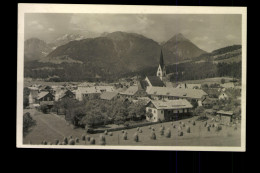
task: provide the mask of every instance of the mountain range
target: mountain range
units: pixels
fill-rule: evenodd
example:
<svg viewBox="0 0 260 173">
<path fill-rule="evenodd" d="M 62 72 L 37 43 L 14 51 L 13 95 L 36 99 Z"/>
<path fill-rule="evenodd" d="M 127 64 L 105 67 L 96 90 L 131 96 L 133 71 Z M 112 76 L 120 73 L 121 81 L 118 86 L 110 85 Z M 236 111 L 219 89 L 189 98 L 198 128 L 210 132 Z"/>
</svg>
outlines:
<svg viewBox="0 0 260 173">
<path fill-rule="evenodd" d="M 52 68 L 60 68 L 66 64 L 78 69 L 82 68 L 82 71 L 90 71 L 85 75 L 94 76 L 98 75 L 102 76 L 126 73 L 138 71 L 147 68 L 157 66 L 159 62 L 160 51 L 162 50 L 166 65 L 187 61 L 202 60 L 203 58 L 198 59 L 198 57 L 202 57 L 209 54 L 209 53 L 201 49 L 180 33 L 174 36 L 167 41 L 162 43 L 157 42 L 140 34 L 117 31 L 112 33 L 102 33 L 99 37 L 91 38 L 87 38 L 78 34 L 66 34 L 54 40 L 53 42 L 48 44 L 41 40 L 34 38 L 25 41 L 25 52 L 24 57 L 26 62 L 33 60 L 30 64 L 29 68 L 31 68 L 34 61 L 34 68 L 38 66 L 44 67 L 52 66 Z"/>
</svg>

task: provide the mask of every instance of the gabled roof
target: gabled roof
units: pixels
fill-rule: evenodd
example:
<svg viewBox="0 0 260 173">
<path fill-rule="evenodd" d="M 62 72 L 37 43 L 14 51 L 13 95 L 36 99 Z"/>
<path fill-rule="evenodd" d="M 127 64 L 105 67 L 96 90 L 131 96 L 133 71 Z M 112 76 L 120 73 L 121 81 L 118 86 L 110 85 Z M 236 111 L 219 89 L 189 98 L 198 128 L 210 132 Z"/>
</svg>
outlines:
<svg viewBox="0 0 260 173">
<path fill-rule="evenodd" d="M 76 92 L 84 94 L 88 94 L 101 93 L 104 89 L 106 92 L 110 92 L 114 91 L 114 87 L 112 86 L 93 86 L 91 87 L 79 87 L 76 91 Z"/>
<path fill-rule="evenodd" d="M 48 92 L 40 92 L 38 95 L 37 99 L 40 99 L 44 97 L 48 94 L 50 93 Z"/>
<path fill-rule="evenodd" d="M 147 76 L 147 77 L 150 82 L 152 86 L 157 87 L 164 87 L 165 85 L 162 81 L 158 76 Z"/>
<path fill-rule="evenodd" d="M 166 96 L 170 96 L 184 98 L 189 98 L 200 99 L 204 96 L 208 94 L 203 91 L 204 90 L 198 89 L 182 89 L 170 87 L 151 87 L 148 91 L 147 89 L 147 94 L 149 95 Z"/>
<path fill-rule="evenodd" d="M 107 100 L 111 100 L 118 95 L 118 92 L 105 92 L 101 94 L 100 97 L 102 99 Z"/>
<path fill-rule="evenodd" d="M 177 109 L 192 108 L 193 106 L 185 99 L 180 99 L 178 100 L 153 100 L 149 101 L 157 108 L 155 109 Z"/>
<path fill-rule="evenodd" d="M 128 89 L 123 92 L 120 92 L 120 94 L 125 95 L 134 95 L 138 90 L 138 86 L 130 86 Z"/>
</svg>

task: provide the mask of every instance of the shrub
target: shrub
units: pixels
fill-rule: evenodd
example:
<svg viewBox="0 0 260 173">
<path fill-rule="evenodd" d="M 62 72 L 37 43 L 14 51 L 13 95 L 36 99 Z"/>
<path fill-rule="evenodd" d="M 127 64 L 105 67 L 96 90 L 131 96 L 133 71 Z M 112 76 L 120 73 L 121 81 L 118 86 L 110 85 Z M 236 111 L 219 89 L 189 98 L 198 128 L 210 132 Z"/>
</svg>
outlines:
<svg viewBox="0 0 260 173">
<path fill-rule="evenodd" d="M 70 139 L 68 143 L 70 145 L 75 145 L 75 140 L 74 139 Z"/>
<path fill-rule="evenodd" d="M 210 130 L 210 126 L 207 126 L 207 130 L 209 133 Z"/>
<path fill-rule="evenodd" d="M 133 137 L 134 137 L 134 141 L 137 142 L 139 141 L 139 138 L 138 133 L 135 133 Z"/>
<path fill-rule="evenodd" d="M 66 146 L 68 144 L 68 140 L 67 137 L 64 137 L 63 141 L 65 144 Z"/>
<path fill-rule="evenodd" d="M 191 123 L 191 120 L 188 120 L 188 123 Z"/>
<path fill-rule="evenodd" d="M 79 138 L 76 138 L 75 141 L 77 143 L 79 143 Z"/>
<path fill-rule="evenodd" d="M 172 137 L 171 136 L 171 130 L 168 128 L 166 131 L 165 136 L 168 138 Z"/>
<path fill-rule="evenodd" d="M 152 131 L 150 137 L 152 140 L 156 140 L 156 135 L 154 131 Z"/>
<path fill-rule="evenodd" d="M 139 129 L 141 128 L 137 127 L 137 131 L 139 131 Z"/>
<path fill-rule="evenodd" d="M 128 131 L 127 133 L 126 129 L 124 133 L 128 134 Z"/>
<path fill-rule="evenodd" d="M 90 139 L 90 144 L 94 145 L 95 144 L 95 140 L 92 136 Z"/>
<path fill-rule="evenodd" d="M 86 140 L 86 138 L 84 134 L 81 136 L 81 140 L 84 141 Z"/>
<path fill-rule="evenodd" d="M 73 139 L 72 135 L 71 137 L 70 135 L 69 139 Z"/>
<path fill-rule="evenodd" d="M 123 136 L 123 140 L 127 140 L 127 133 L 124 133 Z"/>
<path fill-rule="evenodd" d="M 173 128 L 176 128 L 176 125 L 173 125 Z"/>
<path fill-rule="evenodd" d="M 140 127 L 139 132 L 140 133 L 142 133 L 142 129 Z"/>
<path fill-rule="evenodd" d="M 208 126 L 207 125 L 207 120 L 204 124 L 204 127 Z"/>
<path fill-rule="evenodd" d="M 212 127 L 214 128 L 216 126 L 213 122 Z"/>
<path fill-rule="evenodd" d="M 109 136 L 113 136 L 113 132 L 109 132 L 108 134 Z"/>
<path fill-rule="evenodd" d="M 152 131 L 155 131 L 155 129 L 156 128 L 152 127 Z"/>
<path fill-rule="evenodd" d="M 188 125 L 187 127 L 187 131 L 186 129 L 187 133 L 191 133 L 190 127 Z"/>
<path fill-rule="evenodd" d="M 54 144 L 57 145 L 58 145 L 59 141 L 60 140 L 56 139 Z"/>
<path fill-rule="evenodd" d="M 181 131 L 182 130 L 182 126 L 179 126 L 178 129 L 178 131 Z"/>
<path fill-rule="evenodd" d="M 178 134 L 178 136 L 183 136 L 183 132 L 181 131 L 179 131 Z"/>
<path fill-rule="evenodd" d="M 181 120 L 179 123 L 180 124 L 182 124 Z"/>
<path fill-rule="evenodd" d="M 148 129 L 151 129 L 151 126 L 149 126 Z"/>
<path fill-rule="evenodd" d="M 99 138 L 99 144 L 102 145 L 106 145 L 106 139 L 104 135 L 102 133 Z"/>
<path fill-rule="evenodd" d="M 124 133 L 124 130 L 120 131 L 123 133 Z"/>
<path fill-rule="evenodd" d="M 192 124 L 193 124 L 194 127 L 196 124 L 196 122 L 194 120 Z"/>
<path fill-rule="evenodd" d="M 90 136 L 87 135 L 86 138 L 87 141 L 90 141 L 91 137 L 90 139 Z"/>
<path fill-rule="evenodd" d="M 182 127 L 185 127 L 185 123 L 184 124 L 183 122 Z"/>
</svg>

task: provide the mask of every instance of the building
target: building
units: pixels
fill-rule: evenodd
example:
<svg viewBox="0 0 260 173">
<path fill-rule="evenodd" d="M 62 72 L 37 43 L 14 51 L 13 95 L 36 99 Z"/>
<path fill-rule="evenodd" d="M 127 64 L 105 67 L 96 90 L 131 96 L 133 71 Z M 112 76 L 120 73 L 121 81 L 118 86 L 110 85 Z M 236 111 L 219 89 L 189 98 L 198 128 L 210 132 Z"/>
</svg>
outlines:
<svg viewBox="0 0 260 173">
<path fill-rule="evenodd" d="M 93 86 L 89 87 L 78 87 L 78 88 L 75 92 L 76 98 L 77 100 L 82 101 L 84 97 L 86 98 L 90 98 L 99 97 L 101 93 L 106 92 L 113 92 L 115 90 L 113 86 Z"/>
<path fill-rule="evenodd" d="M 146 95 L 146 94 L 145 90 L 141 88 L 137 85 L 133 85 L 135 86 L 131 86 L 126 90 L 122 92 L 119 92 L 121 98 L 125 98 L 123 99 L 127 98 L 131 100 L 136 99 L 138 97 L 142 97 Z"/>
<path fill-rule="evenodd" d="M 163 81 L 163 80 L 166 76 L 166 68 L 164 63 L 162 50 L 161 49 L 160 60 L 156 75 L 158 77 Z"/>
<path fill-rule="evenodd" d="M 221 84 L 219 85 L 223 88 L 229 89 L 227 88 L 233 88 L 231 89 L 235 88 L 235 86 L 233 82 L 229 82 L 227 83 Z"/>
<path fill-rule="evenodd" d="M 204 96 L 207 96 L 207 92 L 206 94 L 203 90 L 195 89 L 182 89 L 170 87 L 151 87 L 150 89 L 146 91 L 149 97 L 153 100 L 169 100 L 184 99 L 191 100 L 193 99 L 197 101 L 204 99 Z"/>
<path fill-rule="evenodd" d="M 165 87 L 165 85 L 163 81 L 157 76 L 146 76 L 145 80 L 143 80 L 147 82 L 146 86 L 147 90 L 149 87 Z"/>
<path fill-rule="evenodd" d="M 202 89 L 201 84 L 190 84 L 183 83 L 179 84 L 176 88 L 189 89 L 201 89 L 201 87 Z"/>
<path fill-rule="evenodd" d="M 228 124 L 232 122 L 233 115 L 234 115 L 233 111 L 227 111 L 219 110 L 221 111 L 217 111 L 217 115 L 219 116 L 220 122 L 222 124 Z"/>
<path fill-rule="evenodd" d="M 55 100 L 55 96 L 49 92 L 44 91 L 39 93 L 38 92 L 37 101 L 39 103 L 45 101 L 54 101 Z"/>
<path fill-rule="evenodd" d="M 34 107 L 34 103 L 35 105 L 37 102 L 38 92 L 39 94 L 38 89 L 39 88 L 33 89 L 31 87 L 29 97 L 29 105 L 30 107 Z"/>
<path fill-rule="evenodd" d="M 104 100 L 108 100 L 109 101 L 117 99 L 119 95 L 118 96 L 118 92 L 114 92 L 116 91 L 112 92 L 104 92 L 100 95 L 100 99 Z"/>
<path fill-rule="evenodd" d="M 165 121 L 163 120 L 168 121 L 184 117 L 190 115 L 191 109 L 194 107 L 185 99 L 180 99 L 178 100 L 152 100 L 147 104 L 146 109 L 146 120 L 152 122 Z"/>
<path fill-rule="evenodd" d="M 60 89 L 62 90 L 57 90 L 55 93 L 55 101 L 58 101 L 66 98 L 70 98 L 75 99 L 75 95 L 72 91 L 68 90 L 64 90 Z"/>
</svg>

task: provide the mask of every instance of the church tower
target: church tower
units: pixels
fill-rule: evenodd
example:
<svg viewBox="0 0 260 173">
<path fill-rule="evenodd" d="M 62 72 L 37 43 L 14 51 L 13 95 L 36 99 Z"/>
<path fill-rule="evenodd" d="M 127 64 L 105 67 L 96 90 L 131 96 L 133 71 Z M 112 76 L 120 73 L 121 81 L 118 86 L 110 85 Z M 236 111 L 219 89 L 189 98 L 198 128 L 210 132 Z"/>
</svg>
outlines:
<svg viewBox="0 0 260 173">
<path fill-rule="evenodd" d="M 160 60 L 157 72 L 157 76 L 162 80 L 164 80 L 162 79 L 166 77 L 166 70 L 163 58 L 163 54 L 161 49 Z"/>
</svg>

